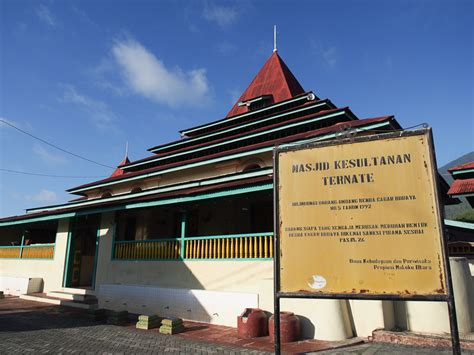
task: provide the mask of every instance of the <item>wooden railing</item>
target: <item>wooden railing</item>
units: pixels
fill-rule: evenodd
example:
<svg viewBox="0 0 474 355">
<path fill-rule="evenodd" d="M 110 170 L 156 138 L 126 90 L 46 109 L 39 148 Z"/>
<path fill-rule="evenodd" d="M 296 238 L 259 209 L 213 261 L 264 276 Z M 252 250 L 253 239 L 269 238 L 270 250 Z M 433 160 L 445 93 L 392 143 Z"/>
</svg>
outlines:
<svg viewBox="0 0 474 355">
<path fill-rule="evenodd" d="M 274 254 L 273 239 L 273 233 L 259 233 L 257 234 L 229 235 L 184 238 L 153 240 L 133 241 L 115 241 L 113 249 L 113 259 L 120 260 L 181 260 L 186 259 L 191 260 L 214 259 L 272 259 Z"/>
<path fill-rule="evenodd" d="M 114 251 L 114 259 L 129 260 L 134 260 L 179 259 L 180 255 L 180 248 L 181 244 L 179 239 L 165 239 L 163 240 L 135 241 L 119 241 L 115 242 Z"/>
<path fill-rule="evenodd" d="M 42 244 L 23 246 L 0 246 L 0 258 L 28 259 L 54 259 L 54 252 L 55 244 L 53 243 L 51 244 Z"/>
<path fill-rule="evenodd" d="M 1 247 L 0 248 L 0 258 L 20 258 L 20 254 L 21 248 L 20 246 L 3 246 Z"/>
<path fill-rule="evenodd" d="M 234 235 L 205 237 L 185 238 L 185 259 L 262 259 L 273 258 L 273 233 L 266 234 Z"/>
<path fill-rule="evenodd" d="M 24 246 L 22 249 L 22 258 L 25 259 L 53 259 L 54 257 L 54 249 L 55 245 L 53 244 L 40 244 L 42 245 L 38 245 Z"/>
</svg>

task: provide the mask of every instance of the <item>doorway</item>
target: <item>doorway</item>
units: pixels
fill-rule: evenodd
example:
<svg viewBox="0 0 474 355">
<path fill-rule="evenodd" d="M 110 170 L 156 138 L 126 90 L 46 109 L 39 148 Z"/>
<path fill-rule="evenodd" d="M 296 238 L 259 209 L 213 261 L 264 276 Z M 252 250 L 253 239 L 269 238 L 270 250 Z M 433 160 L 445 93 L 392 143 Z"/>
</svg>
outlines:
<svg viewBox="0 0 474 355">
<path fill-rule="evenodd" d="M 99 242 L 98 235 L 98 231 L 100 227 L 100 214 L 95 215 L 88 215 L 75 218 L 72 228 L 72 232 L 70 236 L 70 242 L 67 264 L 67 270 L 65 280 L 65 287 L 95 288 L 95 276 L 97 261 L 97 255 Z"/>
</svg>

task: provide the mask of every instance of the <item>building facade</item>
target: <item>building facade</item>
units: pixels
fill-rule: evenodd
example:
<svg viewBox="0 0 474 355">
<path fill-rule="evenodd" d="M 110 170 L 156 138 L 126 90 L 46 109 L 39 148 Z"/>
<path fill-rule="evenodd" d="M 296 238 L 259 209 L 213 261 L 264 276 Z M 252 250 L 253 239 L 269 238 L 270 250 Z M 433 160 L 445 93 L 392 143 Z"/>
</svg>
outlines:
<svg viewBox="0 0 474 355">
<path fill-rule="evenodd" d="M 0 287 L 12 293 L 18 279 L 41 279 L 44 293 L 57 296 L 73 289 L 85 289 L 97 297 L 100 307 L 119 310 L 124 309 L 137 313 L 155 313 L 222 325 L 236 326 L 236 317 L 247 307 L 258 307 L 268 311 L 273 311 L 273 151 L 273 147 L 333 139 L 350 135 L 365 135 L 400 130 L 400 126 L 393 116 L 360 119 L 347 107 L 338 107 L 328 99 L 321 99 L 312 91 L 305 91 L 278 54 L 274 52 L 226 116 L 222 119 L 180 131 L 181 139 L 149 148 L 151 156 L 132 162 L 125 158 L 109 178 L 68 189 L 79 197 L 65 204 L 29 209 L 27 214 L 0 219 L 0 283 Z M 449 323 L 445 305 L 435 304 L 431 306 L 442 308 L 439 323 L 424 322 L 417 303 L 409 302 L 318 300 L 282 300 L 282 309 L 294 312 L 301 317 L 304 336 L 330 340 L 339 340 L 357 336 L 369 336 L 374 329 L 399 327 L 432 332 L 449 332 Z M 472 329 L 473 315 L 461 330 Z M 463 265 L 458 277 L 464 277 Z"/>
</svg>

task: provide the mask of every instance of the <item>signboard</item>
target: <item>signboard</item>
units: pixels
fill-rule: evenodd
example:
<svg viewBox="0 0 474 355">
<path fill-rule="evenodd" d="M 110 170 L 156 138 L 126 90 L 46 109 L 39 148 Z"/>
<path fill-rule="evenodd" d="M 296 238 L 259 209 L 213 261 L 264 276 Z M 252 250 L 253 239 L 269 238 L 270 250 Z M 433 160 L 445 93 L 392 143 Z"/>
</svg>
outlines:
<svg viewBox="0 0 474 355">
<path fill-rule="evenodd" d="M 276 267 L 279 274 L 279 288 L 276 292 L 339 295 L 390 295 L 408 298 L 415 296 L 434 296 L 439 298 L 447 295 L 444 246 L 442 239 L 442 226 L 437 198 L 435 170 L 430 132 L 425 130 L 416 132 L 386 136 L 356 138 L 342 144 L 338 142 L 279 149 L 275 153 L 276 194 L 279 261 Z"/>
</svg>

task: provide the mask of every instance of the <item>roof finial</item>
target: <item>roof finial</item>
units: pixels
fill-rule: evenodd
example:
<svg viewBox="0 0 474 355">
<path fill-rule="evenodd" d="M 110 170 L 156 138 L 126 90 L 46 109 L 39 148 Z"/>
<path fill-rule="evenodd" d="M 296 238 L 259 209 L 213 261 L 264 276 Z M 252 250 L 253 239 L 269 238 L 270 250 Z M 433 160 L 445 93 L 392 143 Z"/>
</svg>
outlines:
<svg viewBox="0 0 474 355">
<path fill-rule="evenodd" d="M 126 145 L 125 158 L 128 158 L 128 141 L 126 141 Z"/>
<path fill-rule="evenodd" d="M 277 27 L 278 26 L 274 25 L 274 47 L 273 52 L 277 52 Z"/>
</svg>

